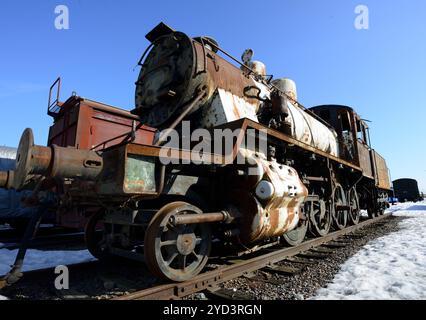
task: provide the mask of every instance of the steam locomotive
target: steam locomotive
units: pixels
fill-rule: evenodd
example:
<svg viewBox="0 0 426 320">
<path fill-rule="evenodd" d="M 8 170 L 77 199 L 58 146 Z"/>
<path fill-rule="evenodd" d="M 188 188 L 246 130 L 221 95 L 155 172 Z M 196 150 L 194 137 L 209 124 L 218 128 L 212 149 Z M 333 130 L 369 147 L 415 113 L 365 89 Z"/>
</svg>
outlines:
<svg viewBox="0 0 426 320">
<path fill-rule="evenodd" d="M 53 137 L 46 146 L 35 145 L 31 129 L 24 130 L 18 149 L 16 170 L 0 174 L 0 186 L 10 184 L 18 190 L 35 183 L 35 199 L 41 190 L 54 190 L 58 201 L 49 204 L 60 214 L 74 210 L 84 213 L 86 241 L 89 251 L 100 260 L 116 255 L 144 261 L 154 275 L 172 281 L 185 281 L 200 273 L 207 262 L 213 243 L 241 254 L 277 245 L 297 245 L 303 242 L 307 235 L 324 236 L 333 229 L 338 230 L 359 222 L 361 209 L 366 209 L 371 218 L 384 213 L 391 187 L 386 162 L 370 145 L 368 126 L 352 108 L 345 106 L 325 105 L 307 109 L 298 102 L 295 82 L 289 79 L 275 79 L 267 75 L 265 64 L 253 60 L 253 50 L 244 51 L 241 62 L 222 49 L 214 39 L 209 37 L 191 37 L 161 23 L 145 36 L 151 43 L 139 62 L 141 70 L 136 82 L 135 107 L 126 117 L 132 121 L 126 133 L 115 136 L 117 143 L 94 143 L 84 148 L 74 144 L 59 143 Z M 73 96 L 64 104 L 56 104 L 51 111 L 56 119 L 49 136 L 70 117 L 65 106 L 71 104 L 78 109 L 84 100 Z M 79 122 L 90 138 L 98 130 Z M 146 133 L 151 139 L 137 140 L 137 136 Z M 103 106 L 104 116 L 114 112 Z"/>
</svg>

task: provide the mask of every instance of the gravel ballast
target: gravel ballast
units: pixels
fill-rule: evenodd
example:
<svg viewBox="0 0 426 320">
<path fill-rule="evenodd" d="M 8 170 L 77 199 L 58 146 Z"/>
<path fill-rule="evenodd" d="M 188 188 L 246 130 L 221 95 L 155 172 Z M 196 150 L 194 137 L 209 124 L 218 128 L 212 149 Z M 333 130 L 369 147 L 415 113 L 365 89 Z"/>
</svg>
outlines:
<svg viewBox="0 0 426 320">
<path fill-rule="evenodd" d="M 253 280 L 242 277 L 224 283 L 221 287 L 227 289 L 234 291 L 237 296 L 240 291 L 250 295 L 253 299 L 266 300 L 299 300 L 308 299 L 314 295 L 317 290 L 324 287 L 333 280 L 334 275 L 338 272 L 342 263 L 343 263 L 370 241 L 398 230 L 398 225 L 405 217 L 401 217 L 391 216 L 385 220 L 366 227 L 355 232 L 353 236 L 349 236 L 344 240 L 351 243 L 343 247 L 331 249 L 334 253 L 328 253 L 324 259 L 310 259 L 312 263 L 303 265 L 303 270 L 299 273 L 287 276 L 261 271 L 257 271 L 255 275 L 257 279 L 262 277 L 268 281 L 264 281 Z M 287 265 L 293 267 L 300 267 L 300 264 L 284 262 L 277 265 Z"/>
</svg>

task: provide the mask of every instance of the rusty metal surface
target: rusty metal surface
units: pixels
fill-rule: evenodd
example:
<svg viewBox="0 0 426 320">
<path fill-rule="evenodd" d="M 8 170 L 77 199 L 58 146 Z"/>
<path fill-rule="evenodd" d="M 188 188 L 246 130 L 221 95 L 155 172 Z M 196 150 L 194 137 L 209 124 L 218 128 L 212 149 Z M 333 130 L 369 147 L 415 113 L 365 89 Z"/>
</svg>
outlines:
<svg viewBox="0 0 426 320">
<path fill-rule="evenodd" d="M 352 168 L 358 171 L 363 170 L 359 167 L 347 161 L 341 159 L 302 142 L 295 139 L 285 134 L 272 129 L 267 128 L 264 126 L 248 119 L 245 119 L 234 123 L 237 124 L 237 122 L 244 132 L 249 128 L 267 130 L 268 138 L 274 137 L 289 143 L 289 144 L 294 145 L 317 154 L 334 161 L 342 164 L 350 168 Z"/>
<path fill-rule="evenodd" d="M 244 75 L 242 71 L 221 57 L 206 43 L 201 38 L 197 41 L 180 32 L 175 32 L 160 38 L 153 43 L 153 47 L 143 64 L 136 86 L 136 91 L 135 95 L 136 107 L 132 112 L 139 114 L 143 122 L 153 126 L 161 126 L 172 118 L 176 114 L 180 113 L 182 107 L 196 95 L 197 90 L 206 90 L 207 95 L 192 112 L 192 113 L 205 106 L 209 109 L 220 88 L 223 92 L 221 96 L 226 96 L 226 104 L 224 108 L 230 111 L 230 115 L 239 116 L 220 123 L 209 123 L 213 126 L 244 117 L 244 108 L 249 107 L 254 115 L 260 103 L 258 99 L 248 98 L 244 92 L 245 88 L 257 85 L 253 78 Z"/>
<path fill-rule="evenodd" d="M 47 177 L 74 178 L 79 178 L 89 180 L 95 179 L 98 175 L 102 168 L 103 162 L 102 158 L 97 152 L 88 150 L 81 150 L 73 148 L 64 148 L 55 145 L 51 147 L 39 146 L 34 144 L 33 134 L 31 129 L 26 129 L 21 138 L 17 153 L 16 169 L 14 175 L 14 187 L 18 189 L 22 188 L 30 178 L 36 175 Z"/>
<path fill-rule="evenodd" d="M 9 172 L 7 171 L 0 171 L 0 188 L 5 188 L 7 185 L 7 183 L 9 179 Z"/>
<path fill-rule="evenodd" d="M 123 188 L 125 193 L 133 194 L 137 194 L 152 193 L 156 192 L 156 159 L 152 157 L 148 157 L 141 155 L 128 154 L 125 161 L 124 180 Z"/>
<path fill-rule="evenodd" d="M 52 146 L 53 154 L 53 158 L 49 165 L 49 169 L 48 176 L 52 177 L 71 178 L 77 178 L 85 180 L 93 180 L 97 178 L 103 166 L 103 160 L 99 153 L 89 150 L 83 150 L 71 148 L 67 148 L 56 146 Z"/>
<path fill-rule="evenodd" d="M 359 165 L 363 171 L 363 175 L 369 178 L 373 178 L 372 164 L 372 160 L 369 148 L 364 144 L 359 141 L 356 142 L 358 151 Z"/>
<path fill-rule="evenodd" d="M 69 146 L 81 149 L 104 149 L 131 139 L 131 134 L 133 123 L 136 128 L 133 142 L 144 144 L 151 144 L 154 137 L 155 129 L 145 126 L 141 124 L 138 117 L 125 110 L 84 98 L 73 96 L 61 105 L 61 112 L 56 117 L 55 122 L 50 128 L 49 132 L 48 145 L 55 144 L 59 146 L 65 147 Z"/>
<path fill-rule="evenodd" d="M 12 170 L 8 170 L 10 171 L 0 171 L 0 188 L 2 188 L 9 189 L 13 187 L 14 175 L 14 171 Z"/>
<path fill-rule="evenodd" d="M 292 168 L 285 165 L 279 164 L 275 161 L 268 161 L 264 154 L 241 148 L 240 152 L 243 157 L 247 159 L 247 163 L 257 163 L 262 169 L 261 180 L 258 184 L 265 182 L 265 186 L 270 185 L 270 190 L 267 195 L 261 197 L 262 190 L 255 191 L 248 189 L 236 193 L 231 195 L 232 200 L 236 208 L 241 214 L 240 237 L 243 242 L 248 244 L 274 237 L 281 236 L 285 233 L 294 229 L 298 226 L 299 218 L 303 217 L 301 207 L 308 194 L 308 191 L 301 181 L 296 171 Z"/>
<path fill-rule="evenodd" d="M 95 179 L 102 168 L 102 159 L 96 152 L 71 148 L 34 146 L 32 133 L 26 131 L 23 136 L 22 143 L 18 151 L 19 159 L 15 176 L 15 186 L 22 186 L 25 182 L 27 177 L 32 174 L 72 178 Z M 137 166 L 137 161 L 132 161 L 132 156 L 128 157 L 127 154 L 147 157 L 191 160 L 193 156 L 190 150 L 172 149 L 136 144 L 130 144 L 118 148 L 125 156 L 121 155 L 109 156 L 110 165 L 106 167 L 110 171 L 102 173 L 105 178 L 113 175 L 117 178 L 114 183 L 120 189 L 102 186 L 100 188 L 101 193 L 106 194 L 108 188 L 110 193 L 116 192 L 122 194 L 140 194 L 143 189 L 137 189 L 138 181 L 137 183 L 131 170 L 138 170 L 142 168 Z M 311 150 L 324 156 L 353 167 L 352 165 L 321 151 L 304 144 L 282 133 L 269 129 L 262 125 L 248 119 L 244 119 L 225 125 L 225 127 L 242 129 L 231 152 L 225 155 L 210 154 L 206 153 L 202 155 L 201 164 L 219 164 L 224 165 L 233 163 L 238 152 L 247 128 L 253 128 L 259 130 L 266 130 L 270 136 L 278 138 L 306 149 Z M 153 187 L 149 187 L 142 192 L 154 193 Z M 152 175 L 152 169 L 143 180 Z M 124 170 L 130 164 L 129 171 Z M 109 179 L 103 179 L 103 184 Z M 146 166 L 147 170 L 153 166 Z M 111 155 L 117 151 L 111 151 Z"/>
<path fill-rule="evenodd" d="M 202 211 L 196 207 L 184 202 L 172 202 L 162 207 L 151 220 L 146 230 L 144 241 L 144 252 L 145 260 L 150 271 L 155 275 L 161 278 L 176 281 L 185 281 L 192 278 L 201 272 L 207 262 L 211 247 L 211 243 L 212 239 L 209 224 L 200 224 L 193 228 L 182 225 L 176 225 L 172 229 L 169 223 L 171 215 L 178 216 L 182 214 L 193 215 L 202 215 Z"/>
<path fill-rule="evenodd" d="M 211 46 L 207 40 L 203 38 L 192 39 L 180 32 L 166 34 L 152 43 L 153 47 L 143 64 L 136 86 L 136 108 L 133 112 L 139 114 L 145 123 L 159 127 L 182 111 L 182 106 L 193 98 L 199 88 L 205 88 L 207 95 L 191 112 L 201 109 L 201 113 L 198 117 L 197 125 L 204 128 L 210 128 L 244 118 L 258 122 L 257 115 L 262 102 L 269 98 L 271 90 L 268 86 L 257 78 L 258 75 L 245 72 L 221 57 L 218 53 L 213 51 Z M 288 102 L 290 112 L 287 121 L 292 124 L 292 137 L 334 156 L 338 156 L 338 146 L 336 133 L 297 105 Z M 286 88 L 287 79 L 277 79 L 274 85 L 279 90 Z M 256 94 L 249 94 L 250 90 L 258 90 L 258 98 L 254 98 Z M 297 98 L 294 92 L 293 99 Z"/>
<path fill-rule="evenodd" d="M 160 147 L 145 146 L 141 145 L 129 144 L 110 149 L 103 153 L 103 157 L 104 165 L 99 177 L 99 180 L 96 187 L 98 193 L 102 195 L 121 196 L 126 195 L 130 196 L 135 195 L 153 196 L 159 194 L 162 188 L 160 184 L 164 184 L 164 173 L 158 174 L 159 171 L 164 171 L 159 164 L 157 167 L 157 161 L 156 157 L 159 153 Z"/>
<path fill-rule="evenodd" d="M 104 152 L 104 157 L 105 165 L 103 170 L 98 188 L 99 194 L 134 195 L 140 194 L 151 195 L 157 192 L 153 189 L 154 173 L 153 159 L 163 158 L 171 161 L 178 160 L 190 161 L 193 156 L 190 150 L 177 149 L 135 144 L 130 144 L 116 148 Z M 217 165 L 226 165 L 234 163 L 237 155 L 240 150 L 245 132 L 248 128 L 253 128 L 259 130 L 267 129 L 262 125 L 247 119 L 236 121 L 220 127 L 233 129 L 242 128 L 231 151 L 227 154 L 221 155 L 209 153 L 204 153 L 200 159 L 200 163 L 206 165 L 216 164 Z M 299 146 L 302 148 L 307 149 L 353 168 L 360 170 L 359 168 L 312 147 L 304 144 L 282 133 L 267 128 L 268 134 L 274 137 Z M 141 171 L 144 173 L 143 177 L 139 175 Z M 145 188 L 146 184 L 151 187 Z"/>
<path fill-rule="evenodd" d="M 305 110 L 302 109 L 297 102 L 297 95 L 295 82 L 287 78 L 282 79 L 277 79 L 272 82 L 278 88 L 287 94 L 291 98 L 286 101 L 287 105 L 288 113 L 287 121 L 291 124 L 291 129 L 292 137 L 304 143 L 337 157 L 339 154 L 339 149 L 337 135 L 335 131 L 324 124 Z"/>
<path fill-rule="evenodd" d="M 388 167 L 387 167 L 385 159 L 374 150 L 372 150 L 372 157 L 374 161 L 375 171 L 376 186 L 380 188 L 381 189 L 387 190 L 391 190 L 391 182 L 390 180 Z"/>
<path fill-rule="evenodd" d="M 195 61 L 194 53 L 191 39 L 186 35 L 180 32 L 176 32 L 159 38 L 155 41 L 151 50 L 144 61 L 136 84 L 135 99 L 135 104 L 136 108 L 132 112 L 138 114 L 143 122 L 152 126 L 159 127 L 169 120 L 175 113 L 179 113 L 179 108 L 193 98 L 193 94 L 198 86 L 203 81 L 204 73 L 194 77 Z"/>
<path fill-rule="evenodd" d="M 221 222 L 225 221 L 230 218 L 230 214 L 226 212 L 215 212 L 213 213 L 204 213 L 197 215 L 174 215 L 170 217 L 170 222 L 174 225 L 195 224 L 204 223 L 217 222 Z"/>
<path fill-rule="evenodd" d="M 24 131 L 21 137 L 18 148 L 16 159 L 16 168 L 14 174 L 13 188 L 19 189 L 23 187 L 33 175 L 42 174 L 48 169 L 52 156 L 52 152 L 49 147 L 37 146 L 34 145 L 34 139 L 32 130 L 28 128 L 24 130 Z"/>
<path fill-rule="evenodd" d="M 268 141 L 271 139 L 276 139 L 284 141 L 290 144 L 312 152 L 358 171 L 362 171 L 361 168 L 347 161 L 341 159 L 295 139 L 285 134 L 269 128 L 263 125 L 249 119 L 241 119 L 218 126 L 216 127 L 223 130 L 228 128 L 233 131 L 239 129 L 239 134 L 236 138 L 232 150 L 226 154 L 210 154 L 204 153 L 199 161 L 204 164 L 220 164 L 224 165 L 233 163 L 237 155 L 243 141 L 247 129 L 263 130 L 267 133 Z M 162 149 L 158 147 L 147 146 L 143 146 L 135 144 L 129 144 L 129 148 L 137 153 L 158 157 L 165 156 L 170 157 L 173 159 L 178 159 L 191 160 L 191 154 L 190 150 L 175 149 L 167 147 Z"/>
<path fill-rule="evenodd" d="M 342 230 L 331 233 L 323 237 L 307 241 L 296 247 L 279 249 L 275 251 L 244 261 L 235 264 L 230 266 L 220 267 L 219 269 L 200 274 L 191 280 L 180 283 L 164 284 L 119 297 L 112 300 L 162 300 L 179 299 L 194 293 L 199 292 L 217 285 L 224 282 L 263 268 L 275 263 L 277 263 L 288 257 L 294 256 L 300 253 L 332 241 L 343 235 L 348 234 L 362 228 L 388 218 L 392 214 L 387 214 L 374 219 L 365 221 L 357 225 L 352 226 Z"/>
</svg>

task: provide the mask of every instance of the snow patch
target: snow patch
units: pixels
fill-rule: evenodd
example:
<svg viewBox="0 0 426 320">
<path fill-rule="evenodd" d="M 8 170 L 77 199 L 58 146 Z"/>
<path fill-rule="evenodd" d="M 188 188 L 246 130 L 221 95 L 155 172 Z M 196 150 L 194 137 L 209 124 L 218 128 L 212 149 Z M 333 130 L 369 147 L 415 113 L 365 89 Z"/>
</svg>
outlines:
<svg viewBox="0 0 426 320">
<path fill-rule="evenodd" d="M 399 224 L 400 230 L 396 232 L 371 241 L 342 265 L 340 271 L 326 288 L 319 289 L 313 299 L 349 299 L 358 300 L 365 299 L 369 300 L 382 299 L 426 299 L 426 202 L 419 203 L 404 203 L 393 206 L 387 211 L 396 216 L 408 217 Z"/>
<path fill-rule="evenodd" d="M 3 300 L 9 300 L 7 297 L 0 295 L 0 301 Z"/>
<path fill-rule="evenodd" d="M 23 271 L 27 271 L 40 269 L 54 267 L 61 265 L 67 265 L 90 261 L 96 260 L 89 252 L 88 250 L 70 251 L 45 251 L 30 249 L 27 252 L 24 262 Z M 4 275 L 10 271 L 10 267 L 14 262 L 18 250 L 14 250 L 0 249 L 0 275 Z"/>
</svg>

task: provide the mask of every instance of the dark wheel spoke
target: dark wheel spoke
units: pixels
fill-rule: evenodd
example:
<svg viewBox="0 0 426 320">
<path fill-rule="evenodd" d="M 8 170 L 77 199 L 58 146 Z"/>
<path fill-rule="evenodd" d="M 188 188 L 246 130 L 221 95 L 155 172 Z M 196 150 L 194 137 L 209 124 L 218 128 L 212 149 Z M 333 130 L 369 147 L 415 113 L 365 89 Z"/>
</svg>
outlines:
<svg viewBox="0 0 426 320">
<path fill-rule="evenodd" d="M 347 224 L 348 214 L 348 210 L 344 209 L 341 209 L 341 206 L 345 206 L 347 204 L 347 200 L 343 189 L 341 185 L 337 184 L 334 188 L 332 198 L 332 207 L 333 215 L 332 213 L 333 220 L 333 224 L 335 229 L 340 230 L 345 228 Z"/>
<path fill-rule="evenodd" d="M 167 246 L 169 246 L 176 245 L 177 241 L 178 240 L 168 240 L 160 242 L 160 247 Z"/>
<path fill-rule="evenodd" d="M 201 256 L 197 255 L 195 251 L 192 251 L 191 253 L 197 260 L 197 261 L 201 260 Z"/>
<path fill-rule="evenodd" d="M 186 260 L 187 256 L 185 255 L 181 255 L 179 256 L 180 260 L 180 266 L 183 271 L 185 271 L 186 267 L 186 262 L 187 258 Z"/>
<path fill-rule="evenodd" d="M 169 267 L 175 259 L 178 255 L 178 254 L 176 251 L 175 254 L 174 252 L 166 262 Z"/>
<path fill-rule="evenodd" d="M 359 223 L 360 215 L 360 208 L 359 204 L 358 195 L 355 187 L 354 187 L 348 191 L 348 201 L 350 206 L 349 217 L 348 217 L 350 221 L 349 222 L 353 225 L 355 225 Z"/>
<path fill-rule="evenodd" d="M 331 222 L 331 213 L 326 203 L 322 200 L 317 201 L 313 201 L 311 206 L 305 207 L 305 213 L 309 219 L 308 228 L 311 234 L 315 236 L 322 236 L 326 235 L 329 231 Z"/>
</svg>

